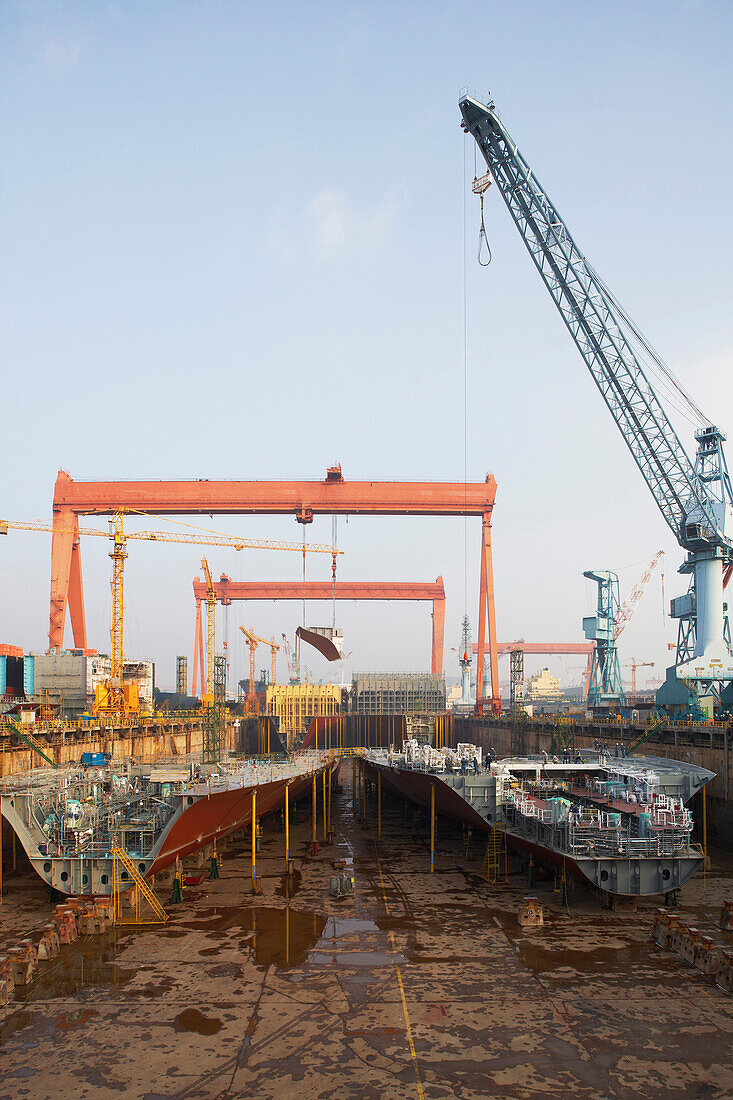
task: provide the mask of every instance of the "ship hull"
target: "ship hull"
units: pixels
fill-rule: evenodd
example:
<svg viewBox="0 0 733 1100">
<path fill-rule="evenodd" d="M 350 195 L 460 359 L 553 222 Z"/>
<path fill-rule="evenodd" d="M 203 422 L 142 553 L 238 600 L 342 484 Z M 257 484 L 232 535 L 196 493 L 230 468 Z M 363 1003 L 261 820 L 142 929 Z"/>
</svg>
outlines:
<svg viewBox="0 0 733 1100">
<path fill-rule="evenodd" d="M 146 873 L 152 875 L 232 834 L 240 831 L 251 823 L 253 801 L 251 788 L 216 793 L 196 799 L 173 823 L 164 837 L 162 846 Z M 284 808 L 286 782 L 281 780 L 260 785 L 256 789 L 256 811 L 258 818 Z M 305 777 L 290 783 L 291 804 L 307 794 L 312 785 L 312 777 Z"/>
<path fill-rule="evenodd" d="M 579 880 L 591 884 L 610 896 L 633 897 L 663 895 L 684 885 L 703 865 L 703 855 L 683 855 L 648 859 L 638 858 L 586 858 L 576 859 L 540 840 L 522 835 L 508 823 L 504 823 L 507 845 L 516 852 L 557 868 Z M 383 785 L 421 806 L 430 807 L 431 789 L 435 791 L 436 812 L 473 828 L 476 832 L 486 835 L 491 831 L 492 822 L 487 820 L 455 790 L 440 780 L 440 776 L 410 769 L 365 762 L 366 774 L 375 780 L 379 771 Z"/>
<path fill-rule="evenodd" d="M 285 775 L 246 786 L 234 783 L 228 787 L 221 786 L 209 789 L 204 783 L 174 796 L 175 811 L 160 833 L 150 854 L 143 858 L 132 850 L 128 852 L 139 874 L 148 879 L 251 824 L 254 792 L 256 795 L 256 814 L 258 819 L 284 807 L 287 787 L 291 805 L 311 792 L 314 778 L 318 779 L 335 765 L 332 760 L 311 767 L 295 776 Z M 36 872 L 54 890 L 68 896 L 111 896 L 114 884 L 113 860 L 110 852 L 91 854 L 82 849 L 77 853 L 51 854 L 42 836 L 32 827 L 30 809 L 19 793 L 0 797 L 0 812 L 13 828 Z M 120 888 L 124 890 L 132 885 L 127 872 L 122 871 Z"/>
</svg>

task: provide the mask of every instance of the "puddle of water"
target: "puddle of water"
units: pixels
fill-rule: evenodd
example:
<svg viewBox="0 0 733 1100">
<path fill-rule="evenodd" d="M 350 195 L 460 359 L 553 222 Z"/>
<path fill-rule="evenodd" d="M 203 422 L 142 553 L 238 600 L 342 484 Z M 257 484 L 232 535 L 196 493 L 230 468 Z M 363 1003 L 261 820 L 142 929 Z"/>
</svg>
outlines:
<svg viewBox="0 0 733 1100">
<path fill-rule="evenodd" d="M 518 951 L 520 962 L 535 973 L 562 972 L 561 976 L 567 975 L 569 970 L 584 974 L 593 974 L 617 972 L 631 972 L 638 964 L 660 968 L 660 959 L 652 958 L 651 943 L 637 943 L 619 947 L 590 948 L 586 950 L 574 950 L 560 945 L 556 947 L 544 946 L 515 939 L 515 945 Z M 662 968 L 665 960 L 661 960 Z"/>
<path fill-rule="evenodd" d="M 73 997 L 86 986 L 122 986 L 134 975 L 134 971 L 118 967 L 114 960 L 122 948 L 118 940 L 118 933 L 113 931 L 103 935 L 80 939 L 70 946 L 65 946 L 55 960 L 41 966 L 29 986 L 15 987 L 15 1003 L 28 1004 L 60 997 Z"/>
<path fill-rule="evenodd" d="M 15 1011 L 0 1025 L 0 1046 L 17 1032 L 32 1023 L 34 1018 L 32 1013 L 27 1011 Z"/>
<path fill-rule="evenodd" d="M 346 951 L 340 950 L 335 953 L 315 950 L 308 956 L 308 963 L 317 966 L 329 966 L 334 964 L 347 967 L 366 967 L 373 968 L 399 965 L 405 962 L 404 957 L 399 954 L 359 951 Z"/>
<path fill-rule="evenodd" d="M 32 1026 L 30 1042 L 39 1028 L 46 1029 L 49 1025 L 21 1006 L 66 997 L 76 997 L 83 988 L 94 986 L 122 987 L 136 972 L 118 967 L 114 960 L 123 947 L 118 941 L 119 932 L 113 931 L 104 935 L 78 939 L 74 944 L 64 947 L 56 959 L 42 965 L 29 986 L 16 986 L 10 1014 L 0 1026 L 0 1047 L 20 1030 Z M 96 1014 L 94 1010 L 79 1009 L 61 1013 L 50 1026 L 56 1030 L 66 1031 L 84 1024 L 91 1016 Z"/>
<path fill-rule="evenodd" d="M 248 938 L 238 942 L 241 951 L 249 951 L 256 965 L 266 967 L 273 964 L 280 969 L 301 966 L 307 959 L 310 951 L 319 942 L 327 923 L 326 916 L 295 909 L 263 906 L 246 907 L 214 907 L 201 911 L 201 919 L 187 923 L 186 927 L 193 931 L 202 931 L 223 939 L 227 932 L 234 931 L 249 933 Z M 220 948 L 205 948 L 198 952 L 214 954 L 227 945 L 222 943 Z"/>
<path fill-rule="evenodd" d="M 296 871 L 292 876 L 283 875 L 283 879 L 282 884 L 274 890 L 277 895 L 286 899 L 290 899 L 296 896 L 300 889 L 302 881 L 302 877 L 301 873 Z"/>
<path fill-rule="evenodd" d="M 370 920 L 363 920 L 352 918 L 329 917 L 324 931 L 321 940 L 336 939 L 346 935 L 378 932 L 377 924 Z"/>
<path fill-rule="evenodd" d="M 223 1027 L 220 1019 L 206 1017 L 196 1009 L 191 1008 L 185 1010 L 174 1018 L 173 1025 L 176 1031 L 183 1032 L 194 1032 L 198 1034 L 210 1036 L 215 1034 Z"/>
</svg>

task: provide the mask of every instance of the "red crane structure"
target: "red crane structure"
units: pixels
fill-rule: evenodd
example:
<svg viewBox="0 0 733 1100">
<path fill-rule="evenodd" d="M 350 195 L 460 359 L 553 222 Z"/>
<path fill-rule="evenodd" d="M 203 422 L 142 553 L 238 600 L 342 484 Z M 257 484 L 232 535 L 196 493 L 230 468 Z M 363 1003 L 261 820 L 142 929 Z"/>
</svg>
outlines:
<svg viewBox="0 0 733 1100">
<path fill-rule="evenodd" d="M 497 656 L 500 657 L 517 649 L 521 649 L 525 655 L 551 655 L 582 654 L 586 656 L 586 663 L 584 681 L 585 694 L 587 698 L 588 692 L 594 643 L 590 642 L 551 643 L 545 642 L 526 642 L 523 638 L 513 642 L 497 642 Z M 474 643 L 473 648 L 474 655 L 478 653 L 478 647 Z M 203 584 L 204 600 L 206 595 L 206 586 Z"/>
<path fill-rule="evenodd" d="M 223 573 L 220 580 L 214 584 L 217 601 L 225 605 L 242 600 L 329 600 L 432 601 L 432 624 L 431 667 L 433 673 L 441 674 L 443 667 L 445 612 L 445 591 L 443 579 L 440 575 L 435 582 L 338 582 L 315 582 L 233 581 Z M 196 606 L 192 693 L 196 694 L 197 670 L 203 658 L 202 603 L 206 601 L 207 585 L 197 577 L 192 584 Z"/>
<path fill-rule="evenodd" d="M 338 465 L 329 468 L 323 481 L 75 481 L 66 471 L 58 471 L 53 502 L 53 527 L 51 568 L 49 650 L 63 649 L 65 620 L 68 607 L 76 648 L 87 648 L 78 519 L 79 515 L 110 515 L 122 510 L 152 512 L 159 515 L 291 515 L 302 524 L 311 523 L 315 515 L 473 517 L 481 519 L 477 694 L 476 712 L 500 712 L 491 531 L 491 519 L 497 483 L 491 474 L 482 482 L 345 481 Z M 488 651 L 491 683 L 484 692 L 484 654 Z"/>
</svg>

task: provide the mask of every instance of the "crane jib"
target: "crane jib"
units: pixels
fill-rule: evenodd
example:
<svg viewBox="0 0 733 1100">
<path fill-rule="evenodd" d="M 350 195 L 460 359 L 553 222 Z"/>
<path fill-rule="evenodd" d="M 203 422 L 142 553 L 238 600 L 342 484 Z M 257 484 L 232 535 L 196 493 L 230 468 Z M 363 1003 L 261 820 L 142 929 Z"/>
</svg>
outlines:
<svg viewBox="0 0 733 1100">
<path fill-rule="evenodd" d="M 560 216 L 490 104 L 486 105 L 468 95 L 460 99 L 464 130 L 472 134 L 532 258 L 652 494 L 665 520 L 681 545 L 692 552 L 719 547 L 727 557 L 732 545 L 715 510 L 716 498 L 685 451 L 630 342 L 625 315 L 585 259 Z M 720 482 L 721 476 L 713 474 L 712 482 Z"/>
</svg>

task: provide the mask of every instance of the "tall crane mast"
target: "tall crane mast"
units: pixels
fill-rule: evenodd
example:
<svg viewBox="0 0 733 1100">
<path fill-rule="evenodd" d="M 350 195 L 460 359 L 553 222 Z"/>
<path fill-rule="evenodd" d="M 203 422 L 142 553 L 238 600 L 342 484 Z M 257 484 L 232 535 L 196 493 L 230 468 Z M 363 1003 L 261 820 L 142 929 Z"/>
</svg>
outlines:
<svg viewBox="0 0 733 1100">
<path fill-rule="evenodd" d="M 201 560 L 201 566 L 204 573 L 207 590 L 206 602 L 207 618 L 206 678 L 206 694 L 213 697 L 214 693 L 215 640 L 216 636 L 215 622 L 216 616 L 216 589 L 207 559 L 204 556 Z"/>
<path fill-rule="evenodd" d="M 299 667 L 294 658 L 290 644 L 286 634 L 282 633 L 283 647 L 285 654 L 289 677 L 290 684 L 300 684 Z"/>
<path fill-rule="evenodd" d="M 466 91 L 459 100 L 463 130 L 473 136 L 490 172 L 473 187 L 481 196 L 493 179 L 538 271 L 670 529 L 688 557 L 679 571 L 692 575 L 688 595 L 672 602 L 672 615 L 680 620 L 675 673 L 701 694 L 720 691 L 733 680 L 733 658 L 728 621 L 723 602 L 723 574 L 733 562 L 733 495 L 723 447 L 725 436 L 702 416 L 585 258 L 556 209 L 500 119 L 493 102 L 484 103 Z M 642 353 L 687 402 L 703 426 L 695 434 L 697 453 L 692 463 L 644 371 Z"/>
<path fill-rule="evenodd" d="M 255 651 L 260 643 L 270 647 L 271 651 L 271 682 L 274 686 L 276 679 L 276 655 L 281 647 L 274 642 L 274 638 L 270 640 L 257 635 L 253 631 L 249 631 L 240 625 L 240 630 L 245 636 L 249 651 L 249 689 L 247 699 L 247 711 L 255 713 L 257 709 L 257 699 L 255 687 Z"/>
<path fill-rule="evenodd" d="M 224 743 L 224 700 L 217 691 L 215 645 L 216 589 L 207 559 L 203 556 L 201 563 L 207 586 L 206 608 L 207 612 L 206 683 L 206 691 L 202 693 L 202 763 L 207 764 L 215 764 L 221 760 Z"/>
<path fill-rule="evenodd" d="M 112 605 L 111 632 L 111 676 L 109 688 L 109 710 L 116 715 L 121 717 L 125 714 L 123 638 L 124 612 L 124 565 L 127 555 L 122 512 L 117 512 L 110 524 L 110 537 L 113 541 L 113 547 L 110 556 L 112 563 L 111 601 Z"/>
</svg>

